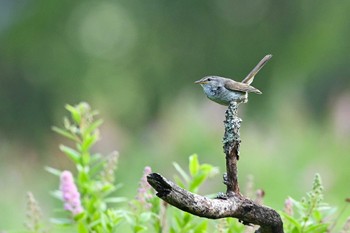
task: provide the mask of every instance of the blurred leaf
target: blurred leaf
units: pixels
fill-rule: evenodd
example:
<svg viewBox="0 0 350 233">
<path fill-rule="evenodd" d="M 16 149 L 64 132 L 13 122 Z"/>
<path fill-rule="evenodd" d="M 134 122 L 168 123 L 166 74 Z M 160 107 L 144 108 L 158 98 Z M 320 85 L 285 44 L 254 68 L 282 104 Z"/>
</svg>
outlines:
<svg viewBox="0 0 350 233">
<path fill-rule="evenodd" d="M 101 119 L 99 119 L 93 122 L 93 123 L 89 125 L 89 127 L 85 129 L 83 133 L 83 137 L 86 137 L 86 135 L 90 134 L 94 131 L 101 125 L 103 124 L 103 120 Z M 98 140 L 98 137 L 97 138 Z"/>
<path fill-rule="evenodd" d="M 184 215 L 183 218 L 183 226 L 187 225 L 192 219 L 193 217 L 194 216 L 186 212 L 184 212 L 183 215 Z"/>
<path fill-rule="evenodd" d="M 192 177 L 196 175 L 198 173 L 199 167 L 199 163 L 197 154 L 196 154 L 189 156 L 189 170 Z"/>
<path fill-rule="evenodd" d="M 146 228 L 148 227 L 140 225 L 136 225 L 135 227 L 134 225 L 134 231 L 135 233 L 140 232 L 148 229 Z"/>
<path fill-rule="evenodd" d="M 75 150 L 71 148 L 64 145 L 60 145 L 59 147 L 61 151 L 65 153 L 74 163 L 79 164 L 80 156 L 79 152 L 78 152 Z"/>
<path fill-rule="evenodd" d="M 90 157 L 91 157 L 88 151 L 83 151 L 81 154 L 81 161 L 83 165 L 88 165 L 90 162 Z"/>
<path fill-rule="evenodd" d="M 218 174 L 219 173 L 219 169 L 218 168 L 213 166 L 209 164 L 201 164 L 200 167 L 200 171 L 204 173 L 209 177 L 211 177 Z"/>
<path fill-rule="evenodd" d="M 77 222 L 83 219 L 86 215 L 84 211 L 74 216 L 74 220 Z"/>
<path fill-rule="evenodd" d="M 89 223 L 89 228 L 92 228 L 98 225 L 99 223 L 100 225 L 101 220 L 99 219 L 96 220 Z"/>
<path fill-rule="evenodd" d="M 150 212 L 144 212 L 140 214 L 140 221 L 145 223 L 149 221 L 151 219 L 152 213 Z"/>
<path fill-rule="evenodd" d="M 78 176 L 79 183 L 80 185 L 84 184 L 84 183 L 89 181 L 89 168 L 87 167 L 81 166 L 79 163 L 77 166 L 78 173 L 79 171 Z"/>
<path fill-rule="evenodd" d="M 187 183 L 191 182 L 190 181 L 190 178 L 187 174 L 181 167 L 180 165 L 175 162 L 173 162 L 173 165 L 177 171 L 182 177 L 185 181 Z"/>
<path fill-rule="evenodd" d="M 81 145 L 81 149 L 82 151 L 86 151 L 90 149 L 90 148 L 98 139 L 98 138 L 97 134 L 95 134 L 91 136 L 89 134 L 84 137 L 84 140 Z"/>
<path fill-rule="evenodd" d="M 81 115 L 79 111 L 74 107 L 68 104 L 64 107 L 71 113 L 72 118 L 75 122 L 76 123 L 79 125 L 81 122 Z"/>
<path fill-rule="evenodd" d="M 62 218 L 51 218 L 50 221 L 51 222 L 55 224 L 62 225 L 69 225 L 73 224 L 73 223 L 72 219 Z"/>
<path fill-rule="evenodd" d="M 62 201 L 62 195 L 61 191 L 57 190 L 53 191 L 52 192 L 51 190 L 50 195 L 57 199 Z"/>
<path fill-rule="evenodd" d="M 308 227 L 302 232 L 306 233 L 323 233 L 327 232 L 328 224 L 322 223 L 318 224 L 315 224 Z"/>
<path fill-rule="evenodd" d="M 124 197 L 113 197 L 109 198 L 106 198 L 104 201 L 108 203 L 119 203 L 128 201 L 128 199 Z"/>
<path fill-rule="evenodd" d="M 323 218 L 323 216 L 321 212 L 319 210 L 315 209 L 312 214 L 312 215 L 316 221 L 317 222 L 321 222 Z"/>
<path fill-rule="evenodd" d="M 185 185 L 179 176 L 175 175 L 174 174 L 174 179 L 176 184 L 182 188 L 184 188 L 185 190 L 186 186 Z"/>
<path fill-rule="evenodd" d="M 78 224 L 78 233 L 89 233 L 88 229 L 87 228 L 82 221 L 79 221 Z"/>
<path fill-rule="evenodd" d="M 60 176 L 62 172 L 62 171 L 59 170 L 48 166 L 45 166 L 45 170 L 50 173 L 56 176 L 60 177 Z"/>
<path fill-rule="evenodd" d="M 55 126 L 54 127 L 53 125 L 52 130 L 55 132 L 61 135 L 62 136 L 63 136 L 74 141 L 78 141 L 76 136 L 73 134 L 67 131 Z"/>
<path fill-rule="evenodd" d="M 299 231 L 296 232 L 301 232 L 301 226 L 298 220 L 296 219 L 284 212 L 280 212 L 281 215 L 287 220 Z"/>
<path fill-rule="evenodd" d="M 207 175 L 207 174 L 202 173 L 197 175 L 192 179 L 191 183 L 190 181 L 189 190 L 192 192 L 196 192 L 201 184 L 205 181 L 208 176 Z"/>
<path fill-rule="evenodd" d="M 194 228 L 194 233 L 203 233 L 207 232 L 208 225 L 208 221 L 206 220 L 204 220 Z"/>
</svg>

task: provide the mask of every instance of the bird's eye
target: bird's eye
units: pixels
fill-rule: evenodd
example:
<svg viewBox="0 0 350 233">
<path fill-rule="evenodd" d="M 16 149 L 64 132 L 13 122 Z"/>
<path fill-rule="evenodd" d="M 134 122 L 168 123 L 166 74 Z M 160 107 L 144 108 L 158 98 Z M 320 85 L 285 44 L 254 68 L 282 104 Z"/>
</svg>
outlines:
<svg viewBox="0 0 350 233">
<path fill-rule="evenodd" d="M 212 81 L 212 79 L 211 78 L 207 78 L 207 81 Z"/>
</svg>

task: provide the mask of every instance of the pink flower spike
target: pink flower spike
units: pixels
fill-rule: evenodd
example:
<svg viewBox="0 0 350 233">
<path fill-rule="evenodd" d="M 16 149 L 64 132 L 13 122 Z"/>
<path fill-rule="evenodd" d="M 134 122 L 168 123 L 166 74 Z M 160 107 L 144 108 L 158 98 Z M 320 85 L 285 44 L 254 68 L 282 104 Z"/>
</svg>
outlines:
<svg viewBox="0 0 350 233">
<path fill-rule="evenodd" d="M 62 198 L 64 202 L 64 209 L 71 212 L 74 216 L 84 211 L 82 205 L 81 207 L 80 194 L 74 182 L 74 181 L 72 173 L 69 171 L 64 171 L 61 173 L 60 182 L 60 190 L 62 194 Z"/>
</svg>

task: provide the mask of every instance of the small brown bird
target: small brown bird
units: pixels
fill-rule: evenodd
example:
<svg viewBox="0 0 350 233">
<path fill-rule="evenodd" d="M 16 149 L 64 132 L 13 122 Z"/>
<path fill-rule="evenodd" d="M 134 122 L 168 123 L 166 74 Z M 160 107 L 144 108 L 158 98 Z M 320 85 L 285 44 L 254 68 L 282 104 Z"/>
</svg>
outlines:
<svg viewBox="0 0 350 233">
<path fill-rule="evenodd" d="M 262 92 L 256 88 L 250 85 L 253 81 L 255 76 L 261 69 L 265 65 L 267 61 L 271 59 L 272 55 L 266 55 L 247 76 L 247 77 L 242 80 L 242 82 L 238 82 L 231 79 L 226 78 L 217 76 L 207 76 L 195 82 L 196 84 L 200 84 L 203 88 L 204 92 L 210 100 L 226 106 L 229 105 L 230 102 L 245 103 L 248 101 L 248 93 L 253 92 L 253 93 L 262 94 Z"/>
</svg>

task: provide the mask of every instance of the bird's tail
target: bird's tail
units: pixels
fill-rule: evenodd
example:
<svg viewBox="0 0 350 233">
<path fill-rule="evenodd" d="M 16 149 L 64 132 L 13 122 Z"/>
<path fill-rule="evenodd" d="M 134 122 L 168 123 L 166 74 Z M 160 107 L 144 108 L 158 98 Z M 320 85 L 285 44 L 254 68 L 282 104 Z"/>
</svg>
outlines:
<svg viewBox="0 0 350 233">
<path fill-rule="evenodd" d="M 271 59 L 272 55 L 270 54 L 268 55 L 266 55 L 254 68 L 242 81 L 242 83 L 245 83 L 249 85 L 253 82 L 255 76 L 267 62 L 268 61 Z"/>
</svg>

